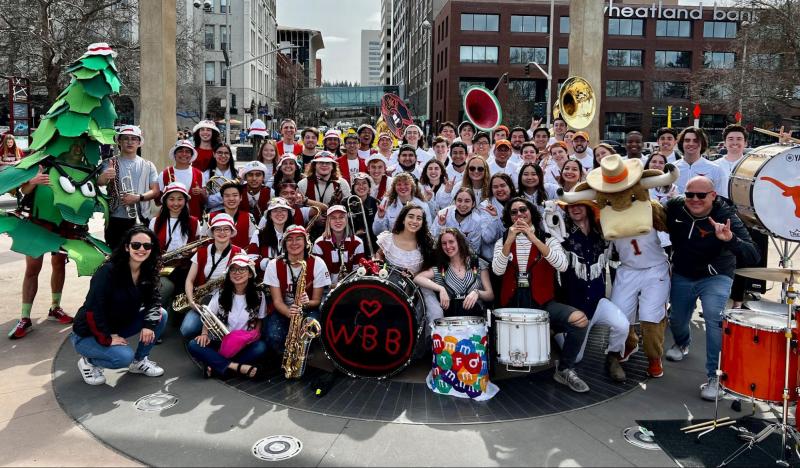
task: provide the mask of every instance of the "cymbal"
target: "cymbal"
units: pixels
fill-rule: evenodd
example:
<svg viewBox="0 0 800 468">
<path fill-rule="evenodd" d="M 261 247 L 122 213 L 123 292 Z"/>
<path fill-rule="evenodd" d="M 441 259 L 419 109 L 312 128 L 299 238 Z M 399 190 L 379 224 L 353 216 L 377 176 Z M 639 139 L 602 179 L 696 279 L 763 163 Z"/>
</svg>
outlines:
<svg viewBox="0 0 800 468">
<path fill-rule="evenodd" d="M 735 273 L 741 276 L 757 279 L 785 283 L 796 283 L 800 282 L 800 269 L 780 268 L 740 268 L 735 270 Z"/>
</svg>

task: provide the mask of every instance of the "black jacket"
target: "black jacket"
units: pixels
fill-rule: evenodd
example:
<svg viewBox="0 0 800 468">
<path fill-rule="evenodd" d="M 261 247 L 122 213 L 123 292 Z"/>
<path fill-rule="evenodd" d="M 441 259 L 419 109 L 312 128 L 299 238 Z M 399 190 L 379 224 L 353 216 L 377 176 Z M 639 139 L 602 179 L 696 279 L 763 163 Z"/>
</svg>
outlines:
<svg viewBox="0 0 800 468">
<path fill-rule="evenodd" d="M 161 317 L 160 295 L 157 284 L 153 284 L 150 278 L 140 277 L 139 285 L 134 285 L 127 265 L 122 268 L 116 268 L 108 261 L 96 271 L 90 282 L 90 288 L 83 305 L 79 310 L 74 320 L 73 331 L 81 337 L 94 336 L 100 345 L 111 346 L 111 334 L 117 334 L 141 320 L 144 328 L 155 330 Z"/>
<path fill-rule="evenodd" d="M 673 250 L 672 260 L 673 264 L 673 272 L 692 279 L 699 279 L 721 274 L 733 278 L 736 267 L 749 266 L 759 261 L 760 255 L 743 223 L 736 214 L 734 205 L 719 197 L 715 200 L 708 216 L 696 218 L 685 208 L 684 197 L 680 196 L 669 200 L 665 204 L 668 230 Z M 723 242 L 717 238 L 709 217 L 720 223 L 726 223 L 730 218 L 733 237 L 730 242 Z"/>
</svg>

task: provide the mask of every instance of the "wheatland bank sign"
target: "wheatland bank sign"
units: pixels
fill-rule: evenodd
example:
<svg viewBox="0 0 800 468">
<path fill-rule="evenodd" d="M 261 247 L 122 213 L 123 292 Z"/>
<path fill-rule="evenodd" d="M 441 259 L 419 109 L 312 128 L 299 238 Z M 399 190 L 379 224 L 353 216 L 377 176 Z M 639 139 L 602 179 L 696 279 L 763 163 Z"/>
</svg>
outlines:
<svg viewBox="0 0 800 468">
<path fill-rule="evenodd" d="M 712 7 L 704 7 L 703 2 L 699 2 L 698 6 L 664 6 L 661 1 L 653 3 L 649 6 L 643 5 L 615 5 L 613 0 L 609 0 L 608 5 L 603 9 L 607 17 L 628 18 L 679 19 L 702 20 L 704 11 L 712 10 L 712 21 L 752 21 L 757 19 L 755 10 L 742 10 L 720 7 L 714 2 Z"/>
</svg>

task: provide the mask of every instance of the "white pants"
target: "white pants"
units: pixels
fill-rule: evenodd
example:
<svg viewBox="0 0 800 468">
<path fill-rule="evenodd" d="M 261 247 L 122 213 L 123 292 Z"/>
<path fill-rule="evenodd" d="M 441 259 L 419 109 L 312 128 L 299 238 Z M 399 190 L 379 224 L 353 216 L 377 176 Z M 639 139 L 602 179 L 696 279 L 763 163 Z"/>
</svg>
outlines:
<svg viewBox="0 0 800 468">
<path fill-rule="evenodd" d="M 629 330 L 629 321 L 618 307 L 608 299 L 602 298 L 599 302 L 594 314 L 587 328 L 587 333 L 580 350 L 575 361 L 577 363 L 581 361 L 588 341 L 588 337 L 592 327 L 596 325 L 605 325 L 610 327 L 609 343 L 605 353 L 616 352 L 623 353 Z M 563 348 L 564 334 L 559 334 L 555 337 L 559 346 Z"/>
<path fill-rule="evenodd" d="M 666 315 L 666 306 L 669 300 L 670 288 L 669 263 L 665 262 L 649 268 L 638 269 L 622 266 L 618 268 L 612 290 L 611 300 L 625 315 L 630 323 L 636 323 L 636 314 L 638 310 L 639 320 L 648 322 L 657 323 L 661 322 Z"/>
</svg>

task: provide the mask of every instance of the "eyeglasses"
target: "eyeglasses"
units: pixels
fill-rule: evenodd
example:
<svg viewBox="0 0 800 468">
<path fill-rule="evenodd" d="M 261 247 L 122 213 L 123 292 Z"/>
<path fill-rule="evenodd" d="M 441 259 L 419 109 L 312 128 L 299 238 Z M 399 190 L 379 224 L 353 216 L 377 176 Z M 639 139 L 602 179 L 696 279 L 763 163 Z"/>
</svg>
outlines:
<svg viewBox="0 0 800 468">
<path fill-rule="evenodd" d="M 139 250 L 143 248 L 144 250 L 148 251 L 152 249 L 153 245 L 152 243 L 148 242 L 142 242 L 134 241 L 129 243 L 130 248 L 134 250 Z"/>
<path fill-rule="evenodd" d="M 231 152 L 225 151 L 217 151 L 216 154 L 219 155 L 226 155 L 230 156 L 231 154 Z"/>
<path fill-rule="evenodd" d="M 230 227 L 226 226 L 222 227 L 216 227 L 212 228 L 212 231 L 217 231 L 225 233 L 229 233 L 233 231 L 232 230 Z"/>
<path fill-rule="evenodd" d="M 510 215 L 513 216 L 517 216 L 523 214 L 525 214 L 529 212 L 528 208 L 524 206 L 518 208 L 510 210 Z"/>
<path fill-rule="evenodd" d="M 696 198 L 700 200 L 704 200 L 707 196 L 709 194 L 713 192 L 690 192 L 688 191 L 684 194 L 686 199 Z"/>
<path fill-rule="evenodd" d="M 247 267 L 232 266 L 229 271 L 233 274 L 238 274 L 245 273 L 249 271 L 249 268 Z"/>
<path fill-rule="evenodd" d="M 484 172 L 485 168 L 481 166 L 472 166 L 468 168 L 470 172 Z"/>
</svg>

